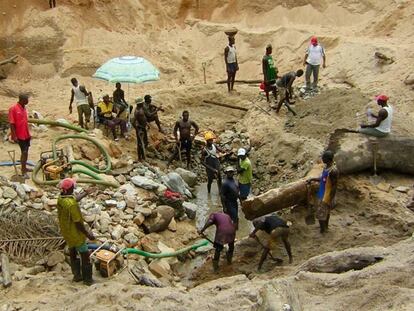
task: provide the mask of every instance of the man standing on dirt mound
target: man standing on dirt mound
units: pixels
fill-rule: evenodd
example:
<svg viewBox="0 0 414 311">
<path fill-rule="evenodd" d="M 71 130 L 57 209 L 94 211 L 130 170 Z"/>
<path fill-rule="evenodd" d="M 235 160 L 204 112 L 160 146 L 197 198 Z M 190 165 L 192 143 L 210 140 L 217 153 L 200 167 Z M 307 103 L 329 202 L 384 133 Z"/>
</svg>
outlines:
<svg viewBox="0 0 414 311">
<path fill-rule="evenodd" d="M 319 189 L 317 194 L 318 200 L 318 205 L 316 209 L 316 218 L 318 219 L 320 227 L 320 233 L 325 233 L 328 229 L 329 222 L 330 216 L 330 212 L 333 208 L 335 203 L 335 198 L 337 187 L 339 174 L 338 170 L 334 161 L 334 156 L 333 151 L 327 150 L 322 154 L 322 161 L 325 166 L 323 170 L 322 174 L 320 178 L 314 178 L 306 180 L 309 183 L 315 181 L 319 181 Z"/>
<path fill-rule="evenodd" d="M 77 108 L 79 124 L 82 128 L 88 129 L 88 124 L 90 121 L 91 114 L 91 110 L 88 102 L 88 98 L 90 94 L 87 91 L 85 87 L 79 84 L 76 78 L 71 79 L 72 86 L 70 103 L 69 108 L 70 115 L 72 112 L 72 105 L 75 99 Z M 85 117 L 85 125 L 84 122 L 84 115 Z"/>
<path fill-rule="evenodd" d="M 191 161 L 191 155 L 192 143 L 199 131 L 198 125 L 193 121 L 189 119 L 189 111 L 183 111 L 181 120 L 176 121 L 173 131 L 174 135 L 177 145 L 172 156 L 168 161 L 167 166 L 169 166 L 174 159 L 179 155 L 181 161 L 181 150 L 186 150 L 187 165 L 187 169 L 191 168 L 190 167 Z M 193 136 L 191 134 L 191 128 L 193 127 L 195 131 Z M 178 139 L 178 130 L 181 136 Z"/>
<path fill-rule="evenodd" d="M 86 237 L 92 241 L 95 240 L 94 235 L 86 230 L 78 202 L 90 192 L 88 190 L 84 192 L 77 197 L 74 196 L 74 191 L 76 184 L 74 180 L 70 178 L 65 178 L 60 184 L 61 193 L 58 199 L 57 206 L 58 216 L 60 231 L 66 242 L 69 248 L 70 262 L 73 275 L 73 281 L 78 282 L 82 281 L 87 285 L 93 285 L 92 274 L 92 264 L 90 263 L 88 247 L 86 243 Z M 80 259 L 76 258 L 79 252 Z"/>
<path fill-rule="evenodd" d="M 228 37 L 229 43 L 227 47 L 225 48 L 224 53 L 224 57 L 226 65 L 226 69 L 228 77 L 227 80 L 228 92 L 234 91 L 233 90 L 236 74 L 236 73 L 239 69 L 237 59 L 235 43 L 235 39 L 234 35 L 229 35 Z"/>
<path fill-rule="evenodd" d="M 28 95 L 24 94 L 20 94 L 18 102 L 9 108 L 8 120 L 10 125 L 11 134 L 11 138 L 14 142 L 18 143 L 21 150 L 21 170 L 22 176 L 26 179 L 30 178 L 26 173 L 33 170 L 27 168 L 28 153 L 30 145 L 31 137 L 29 130 L 28 121 L 28 114 L 26 108 L 25 108 L 29 101 Z"/>
<path fill-rule="evenodd" d="M 305 78 L 306 82 L 306 90 L 312 90 L 316 92 L 318 91 L 317 85 L 318 85 L 319 72 L 321 61 L 322 63 L 322 67 L 326 69 L 326 61 L 325 50 L 320 44 L 319 46 L 317 37 L 313 36 L 311 39 L 310 44 L 307 49 L 305 55 L 304 59 L 303 64 L 306 68 Z M 313 73 L 313 83 L 311 87 L 310 81 L 310 77 Z"/>
<path fill-rule="evenodd" d="M 240 196 L 240 200 L 242 201 L 246 200 L 251 190 L 251 185 L 253 177 L 252 170 L 252 166 L 250 161 L 248 157 L 247 158 L 247 153 L 246 149 L 242 148 L 240 148 L 237 153 L 238 157 L 237 167 L 237 171 L 239 175 L 238 181 L 239 183 Z"/>
<path fill-rule="evenodd" d="M 274 61 L 272 55 L 272 46 L 273 45 L 269 44 L 266 47 L 266 52 L 262 60 L 262 69 L 264 77 L 264 89 L 268 103 L 270 103 L 269 93 L 271 90 L 274 96 L 276 102 L 277 99 L 277 91 L 276 82 L 278 71 L 274 63 Z"/>
</svg>

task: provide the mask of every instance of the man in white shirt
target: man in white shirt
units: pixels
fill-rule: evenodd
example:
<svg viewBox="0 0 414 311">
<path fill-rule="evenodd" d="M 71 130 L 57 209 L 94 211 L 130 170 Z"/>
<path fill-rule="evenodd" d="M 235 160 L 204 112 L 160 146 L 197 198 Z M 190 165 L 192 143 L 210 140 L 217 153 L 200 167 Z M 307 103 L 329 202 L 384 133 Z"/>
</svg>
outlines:
<svg viewBox="0 0 414 311">
<path fill-rule="evenodd" d="M 228 91 L 230 92 L 233 90 L 235 79 L 236 73 L 239 69 L 237 59 L 235 43 L 235 37 L 233 36 L 229 36 L 229 43 L 227 47 L 225 48 L 224 53 L 224 57 L 226 65 L 226 69 L 228 77 L 227 80 Z"/>
<path fill-rule="evenodd" d="M 91 111 L 88 100 L 90 93 L 88 93 L 85 87 L 79 84 L 76 78 L 71 79 L 72 86 L 70 103 L 69 108 L 69 112 L 72 113 L 72 105 L 74 100 L 76 103 L 78 114 L 79 125 L 83 128 L 87 129 L 90 121 Z M 85 125 L 84 120 L 83 116 L 85 116 Z"/>
<path fill-rule="evenodd" d="M 313 80 L 312 89 L 317 91 L 317 88 L 319 72 L 321 62 L 324 69 L 326 66 L 326 60 L 325 51 L 322 46 L 318 44 L 317 38 L 314 35 L 311 39 L 311 43 L 307 49 L 304 59 L 303 65 L 306 66 L 305 78 L 306 82 L 306 88 L 307 90 L 311 89 L 310 80 L 311 74 L 313 74 Z"/>
<path fill-rule="evenodd" d="M 388 96 L 384 95 L 380 95 L 376 97 L 377 104 L 382 107 L 381 108 L 378 113 L 378 115 L 371 113 L 371 117 L 377 120 L 372 124 L 361 124 L 361 129 L 360 127 L 359 132 L 367 135 L 378 137 L 384 137 L 388 135 L 391 131 L 392 120 L 393 114 L 393 108 L 387 104 Z"/>
</svg>

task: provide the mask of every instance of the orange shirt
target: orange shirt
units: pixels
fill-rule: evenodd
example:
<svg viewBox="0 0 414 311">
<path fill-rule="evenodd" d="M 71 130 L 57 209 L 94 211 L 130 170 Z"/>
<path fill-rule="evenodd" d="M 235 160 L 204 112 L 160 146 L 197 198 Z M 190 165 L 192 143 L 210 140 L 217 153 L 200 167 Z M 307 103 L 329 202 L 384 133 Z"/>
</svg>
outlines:
<svg viewBox="0 0 414 311">
<path fill-rule="evenodd" d="M 16 136 L 18 140 L 26 140 L 31 138 L 30 131 L 29 133 L 28 118 L 28 114 L 26 109 L 18 103 L 17 103 L 12 106 L 11 106 L 9 110 L 8 119 L 10 124 L 14 124 Z"/>
</svg>

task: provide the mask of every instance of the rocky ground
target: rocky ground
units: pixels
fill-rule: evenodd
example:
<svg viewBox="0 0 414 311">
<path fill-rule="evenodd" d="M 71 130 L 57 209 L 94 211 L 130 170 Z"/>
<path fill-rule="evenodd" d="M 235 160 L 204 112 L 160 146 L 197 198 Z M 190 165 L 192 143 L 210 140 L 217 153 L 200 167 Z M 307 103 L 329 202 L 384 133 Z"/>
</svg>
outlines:
<svg viewBox="0 0 414 311">
<path fill-rule="evenodd" d="M 412 132 L 412 101 L 414 80 L 410 71 L 413 55 L 412 3 L 404 0 L 308 1 L 152 1 L 58 0 L 58 8 L 49 11 L 45 0 L 14 1 L 2 0 L 0 4 L 0 28 L 0 60 L 18 54 L 18 63 L 0 67 L 0 123 L 7 108 L 21 91 L 30 92 L 29 113 L 39 112 L 46 119 L 63 119 L 76 124 L 76 115 L 67 113 L 70 77 L 76 76 L 97 98 L 114 90 L 112 85 L 90 78 L 98 66 L 110 58 L 121 55 L 139 55 L 149 59 L 161 70 L 161 81 L 151 84 L 124 86 L 129 100 L 150 92 L 156 104 L 161 104 L 166 111 L 160 114 L 167 135 L 160 134 L 153 124 L 149 132 L 150 144 L 147 163 L 136 163 L 135 140 L 115 142 L 96 129 L 88 134 L 100 141 L 110 153 L 113 166 L 112 175 L 104 177 L 121 185 L 116 189 L 95 188 L 80 204 L 88 225 L 102 242 L 109 238 L 119 247 L 132 247 L 151 252 L 174 251 L 198 241 L 195 218 L 200 210 L 194 197 L 206 176 L 199 160 L 203 131 L 211 130 L 216 134 L 218 143 L 229 152 L 223 159 L 223 165 L 234 164 L 234 151 L 243 146 L 251 148 L 249 155 L 254 167 L 254 195 L 305 176 L 315 167 L 332 131 L 338 128 L 354 128 L 364 121 L 367 107 L 376 108 L 372 98 L 379 93 L 388 94 L 395 109 L 393 130 L 396 135 L 410 136 Z M 219 273 L 213 274 L 211 267 L 211 246 L 173 259 L 149 260 L 131 254 L 124 263 L 127 268 L 108 280 L 95 272 L 96 285 L 88 287 L 70 282 L 71 272 L 59 243 L 51 251 L 34 253 L 23 260 L 11 255 L 12 287 L 0 290 L 0 310 L 230 310 L 413 310 L 412 276 L 414 213 L 405 206 L 413 194 L 413 177 L 382 171 L 380 184 L 371 183 L 370 172 L 340 178 L 337 205 L 332 214 L 329 233 L 321 237 L 316 225 L 305 225 L 303 207 L 297 206 L 281 211 L 282 216 L 293 223 L 290 237 L 295 263 L 278 265 L 269 260 L 260 274 L 256 269 L 261 250 L 256 241 L 238 235 L 233 266 L 222 264 Z M 266 103 L 256 84 L 236 84 L 236 92 L 228 94 L 224 85 L 214 83 L 224 77 L 222 54 L 226 39 L 222 30 L 235 26 L 240 30 L 236 38 L 240 67 L 238 79 L 261 79 L 260 59 L 269 41 L 275 48 L 275 59 L 281 73 L 299 68 L 310 36 L 316 34 L 327 50 L 328 67 L 321 72 L 321 92 L 315 96 L 299 96 L 303 80 L 298 81 L 296 91 L 298 97 L 294 108 L 299 115 L 295 118 L 283 108 L 278 116 Z M 58 188 L 11 182 L 13 167 L 0 167 L 1 234 L 10 234 L 16 213 L 30 218 L 19 218 L 20 225 L 41 218 L 50 237 L 58 234 L 55 219 Z M 199 124 L 202 132 L 196 140 L 192 172 L 183 171 L 178 160 L 169 168 L 164 164 L 173 147 L 172 126 L 184 109 L 189 109 L 191 118 Z M 51 150 L 51 139 L 69 132 L 60 128 L 33 126 L 30 160 L 37 163 L 41 152 Z M 60 149 L 70 144 L 76 158 L 102 169 L 105 164 L 97 149 L 91 145 L 69 140 L 59 144 Z M 17 145 L 1 141 L 0 160 L 8 161 L 8 149 L 19 153 Z M 181 193 L 183 199 L 178 202 L 165 201 L 162 196 L 167 187 Z M 205 99 L 247 108 L 247 112 L 207 104 Z M 284 250 L 278 247 L 273 253 L 286 260 Z M 25 232 L 39 231 L 39 222 Z M 203 83 L 203 62 L 206 69 L 207 84 Z"/>
</svg>

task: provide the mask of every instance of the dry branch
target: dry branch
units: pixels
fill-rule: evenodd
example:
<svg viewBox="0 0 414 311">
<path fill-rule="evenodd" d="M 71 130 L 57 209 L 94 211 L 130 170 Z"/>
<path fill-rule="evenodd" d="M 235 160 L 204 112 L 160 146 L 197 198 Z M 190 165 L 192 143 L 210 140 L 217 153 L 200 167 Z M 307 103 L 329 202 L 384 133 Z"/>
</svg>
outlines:
<svg viewBox="0 0 414 311">
<path fill-rule="evenodd" d="M 17 61 L 18 55 L 16 55 L 12 57 L 4 60 L 0 61 L 0 66 L 11 63 L 12 64 L 17 64 Z"/>
<path fill-rule="evenodd" d="M 231 105 L 218 102 L 209 100 L 203 100 L 204 103 L 206 103 L 214 105 L 228 108 L 233 109 L 245 111 L 249 111 L 248 110 L 247 108 Z"/>
</svg>

